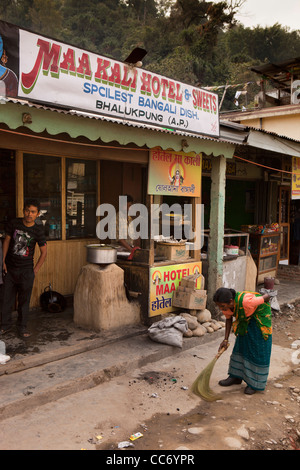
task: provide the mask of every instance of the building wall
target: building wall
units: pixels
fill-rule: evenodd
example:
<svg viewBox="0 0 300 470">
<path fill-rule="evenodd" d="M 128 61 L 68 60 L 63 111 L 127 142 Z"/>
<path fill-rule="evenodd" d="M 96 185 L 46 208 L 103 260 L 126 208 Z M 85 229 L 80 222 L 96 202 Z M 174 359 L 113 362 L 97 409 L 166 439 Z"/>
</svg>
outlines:
<svg viewBox="0 0 300 470">
<path fill-rule="evenodd" d="M 268 108 L 241 113 L 236 114 L 234 113 L 224 115 L 224 118 L 247 126 L 265 130 L 269 132 L 274 132 L 281 136 L 285 136 L 296 140 L 300 140 L 300 105 L 291 105 L 289 106 L 284 106 Z"/>
<path fill-rule="evenodd" d="M 296 115 L 273 116 L 262 118 L 262 129 L 270 132 L 274 132 L 278 134 L 278 135 L 282 135 L 298 140 L 300 139 L 300 114 Z"/>
<path fill-rule="evenodd" d="M 284 280 L 299 281 L 300 283 L 300 266 L 298 265 L 284 265 L 280 264 L 278 267 L 277 275 L 280 279 Z"/>
</svg>

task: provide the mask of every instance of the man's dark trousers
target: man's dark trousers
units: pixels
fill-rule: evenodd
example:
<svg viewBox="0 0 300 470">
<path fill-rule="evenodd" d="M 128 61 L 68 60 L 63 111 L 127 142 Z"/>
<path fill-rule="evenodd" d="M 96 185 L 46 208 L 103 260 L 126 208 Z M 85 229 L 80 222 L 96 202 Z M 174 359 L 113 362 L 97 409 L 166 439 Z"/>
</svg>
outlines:
<svg viewBox="0 0 300 470">
<path fill-rule="evenodd" d="M 7 272 L 4 278 L 3 294 L 2 317 L 1 328 L 6 330 L 11 328 L 12 312 L 13 306 L 16 298 L 16 294 L 18 294 L 17 310 L 18 312 L 17 327 L 22 332 L 26 330 L 29 311 L 29 307 L 35 274 L 32 268 L 22 268 L 8 267 Z"/>
</svg>

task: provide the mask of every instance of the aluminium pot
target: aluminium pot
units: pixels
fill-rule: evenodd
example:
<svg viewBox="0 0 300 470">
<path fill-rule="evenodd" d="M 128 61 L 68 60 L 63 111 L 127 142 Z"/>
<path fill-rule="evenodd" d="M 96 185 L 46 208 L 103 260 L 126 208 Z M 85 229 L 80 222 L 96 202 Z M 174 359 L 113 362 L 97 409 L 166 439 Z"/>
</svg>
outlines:
<svg viewBox="0 0 300 470">
<path fill-rule="evenodd" d="M 108 264 L 115 263 L 117 259 L 117 249 L 111 246 L 102 244 L 91 244 L 86 246 L 87 250 L 87 262 L 95 264 Z"/>
</svg>

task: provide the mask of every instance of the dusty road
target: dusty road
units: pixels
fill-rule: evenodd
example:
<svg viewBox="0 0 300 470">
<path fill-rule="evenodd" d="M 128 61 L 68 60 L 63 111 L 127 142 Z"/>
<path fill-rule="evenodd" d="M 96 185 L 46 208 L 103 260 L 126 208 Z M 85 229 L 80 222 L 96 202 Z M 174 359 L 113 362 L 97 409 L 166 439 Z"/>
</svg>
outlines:
<svg viewBox="0 0 300 470">
<path fill-rule="evenodd" d="M 300 353 L 292 359 L 291 343 L 300 338 L 300 304 L 295 308 L 287 311 L 274 320 L 273 351 L 269 381 L 265 391 L 249 397 L 243 393 L 245 384 L 223 389 L 217 384 L 218 380 L 227 376 L 227 366 L 234 338 L 228 351 L 221 356 L 214 369 L 211 380 L 211 388 L 223 394 L 223 399 L 217 402 L 209 403 L 189 394 L 188 388 L 202 369 L 215 355 L 219 345 L 219 340 L 183 352 L 175 357 L 167 358 L 115 379 L 87 391 L 78 393 L 1 422 L 0 449 L 19 450 L 117 450 L 119 443 L 129 441 L 131 434 L 139 432 L 144 435 L 132 443 L 135 447 L 126 447 L 125 450 L 171 450 L 274 449 L 294 449 L 300 447 Z"/>
</svg>

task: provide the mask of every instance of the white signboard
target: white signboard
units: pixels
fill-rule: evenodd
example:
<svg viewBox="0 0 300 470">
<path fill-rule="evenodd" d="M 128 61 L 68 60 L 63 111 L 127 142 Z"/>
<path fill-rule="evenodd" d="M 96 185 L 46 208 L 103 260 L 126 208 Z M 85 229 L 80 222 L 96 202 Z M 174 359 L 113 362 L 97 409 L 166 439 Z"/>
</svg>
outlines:
<svg viewBox="0 0 300 470">
<path fill-rule="evenodd" d="M 19 81 L 18 96 L 31 100 L 63 106 L 72 109 L 80 110 L 120 119 L 127 121 L 132 121 L 170 129 L 176 129 L 194 133 L 215 136 L 219 134 L 218 96 L 214 93 L 179 82 L 99 55 L 20 29 L 19 34 Z"/>
</svg>

